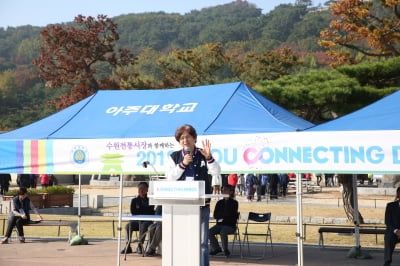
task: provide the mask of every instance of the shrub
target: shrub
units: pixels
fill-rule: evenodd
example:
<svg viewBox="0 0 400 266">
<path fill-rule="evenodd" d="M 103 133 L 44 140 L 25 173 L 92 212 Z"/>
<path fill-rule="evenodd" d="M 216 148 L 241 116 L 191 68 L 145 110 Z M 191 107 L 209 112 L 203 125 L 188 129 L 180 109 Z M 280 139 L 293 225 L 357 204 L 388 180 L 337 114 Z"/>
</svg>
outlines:
<svg viewBox="0 0 400 266">
<path fill-rule="evenodd" d="M 46 188 L 30 188 L 27 190 L 28 194 L 29 195 L 33 195 L 45 193 L 52 194 L 71 194 L 75 192 L 74 188 L 63 186 L 50 186 Z M 5 196 L 15 196 L 17 195 L 19 190 L 17 189 L 12 189 L 14 190 L 9 190 L 6 194 L 5 192 Z"/>
<path fill-rule="evenodd" d="M 55 194 L 73 194 L 75 190 L 71 187 L 62 186 L 56 185 L 58 186 L 51 186 L 42 189 L 42 193 Z"/>
<path fill-rule="evenodd" d="M 14 196 L 18 195 L 18 193 L 19 189 L 12 189 L 5 193 L 5 196 Z M 28 188 L 30 189 L 27 190 L 29 196 L 30 195 L 35 195 L 41 193 L 39 190 L 41 189 Z"/>
</svg>

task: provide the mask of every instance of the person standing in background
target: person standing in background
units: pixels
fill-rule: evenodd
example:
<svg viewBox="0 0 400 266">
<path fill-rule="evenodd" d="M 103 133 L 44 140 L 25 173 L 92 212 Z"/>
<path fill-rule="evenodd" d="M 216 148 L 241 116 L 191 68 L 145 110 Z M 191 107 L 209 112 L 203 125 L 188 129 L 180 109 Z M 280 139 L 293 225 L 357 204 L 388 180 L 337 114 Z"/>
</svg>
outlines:
<svg viewBox="0 0 400 266">
<path fill-rule="evenodd" d="M 11 175 L 9 174 L 0 174 L 0 194 L 3 195 L 8 192 L 10 183 L 11 181 Z"/>
<path fill-rule="evenodd" d="M 40 177 L 40 181 L 42 188 L 45 188 L 49 186 L 50 184 L 50 175 L 48 174 L 40 174 L 39 179 Z"/>
<path fill-rule="evenodd" d="M 269 184 L 270 198 L 271 200 L 276 199 L 278 199 L 278 182 L 279 184 L 278 175 L 276 174 L 270 174 L 269 177 Z"/>
<path fill-rule="evenodd" d="M 262 174 L 261 177 L 260 185 L 261 187 L 261 197 L 264 198 L 265 198 L 265 194 L 267 193 L 267 189 L 268 181 L 269 177 L 268 174 Z"/>
<path fill-rule="evenodd" d="M 261 193 L 261 176 L 258 174 L 254 174 L 255 180 L 254 178 L 254 182 L 255 182 L 253 186 L 254 186 L 255 191 L 257 194 L 257 201 L 260 202 L 262 198 Z"/>
<path fill-rule="evenodd" d="M 245 191 L 245 175 L 243 174 L 239 174 L 238 178 L 237 187 L 238 191 L 238 195 L 242 196 L 244 191 Z"/>
<path fill-rule="evenodd" d="M 30 188 L 36 188 L 37 184 L 37 178 L 38 178 L 36 174 L 32 174 L 28 175 L 30 176 Z"/>
<path fill-rule="evenodd" d="M 222 179 L 221 175 L 213 175 L 212 178 L 212 182 L 211 180 L 213 190 L 213 194 L 221 194 L 221 191 Z"/>
<path fill-rule="evenodd" d="M 197 133 L 194 127 L 186 123 L 175 131 L 175 140 L 181 145 L 182 149 L 175 151 L 170 155 L 169 162 L 170 166 L 166 174 L 167 180 L 192 181 L 205 181 L 205 194 L 211 194 L 211 181 L 208 176 L 208 172 L 212 176 L 221 174 L 221 169 L 219 165 L 212 156 L 211 151 L 211 142 L 207 139 L 202 142 L 203 148 L 196 147 L 197 137 Z M 206 199 L 205 205 L 200 207 L 200 237 L 201 241 L 200 245 L 201 249 L 200 254 L 200 261 L 201 266 L 209 266 L 209 246 L 208 248 L 209 235 L 210 199 Z"/>
<path fill-rule="evenodd" d="M 280 173 L 282 174 L 279 174 L 279 178 L 281 194 L 282 197 L 286 197 L 287 195 L 288 186 L 289 182 L 289 178 L 288 174 L 284 173 Z"/>
<path fill-rule="evenodd" d="M 236 174 L 229 174 L 228 177 L 228 185 L 232 186 L 236 188 L 238 181 L 238 175 Z"/>
<path fill-rule="evenodd" d="M 257 182 L 258 182 L 257 178 L 254 173 L 250 173 L 246 175 L 246 185 L 247 199 L 248 201 L 252 201 L 254 199 L 254 195 L 256 191 L 257 186 Z"/>
<path fill-rule="evenodd" d="M 19 174 L 17 175 L 17 179 L 16 181 L 18 186 L 21 187 L 29 188 L 30 186 L 30 181 L 29 174 Z"/>
<path fill-rule="evenodd" d="M 317 173 L 316 175 L 317 181 L 317 185 L 319 185 L 319 187 L 322 180 L 322 173 Z"/>
</svg>

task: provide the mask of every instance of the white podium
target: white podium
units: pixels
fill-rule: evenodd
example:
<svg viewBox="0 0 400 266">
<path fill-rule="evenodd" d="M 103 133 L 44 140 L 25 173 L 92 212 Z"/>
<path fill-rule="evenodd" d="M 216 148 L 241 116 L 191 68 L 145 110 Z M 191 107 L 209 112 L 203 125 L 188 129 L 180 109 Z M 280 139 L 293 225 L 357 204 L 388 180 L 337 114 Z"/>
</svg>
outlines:
<svg viewBox="0 0 400 266">
<path fill-rule="evenodd" d="M 148 196 L 152 205 L 162 205 L 162 266 L 200 266 L 200 206 L 204 206 L 206 197 L 212 196 L 205 194 L 205 181 L 154 181 L 150 183 Z"/>
</svg>

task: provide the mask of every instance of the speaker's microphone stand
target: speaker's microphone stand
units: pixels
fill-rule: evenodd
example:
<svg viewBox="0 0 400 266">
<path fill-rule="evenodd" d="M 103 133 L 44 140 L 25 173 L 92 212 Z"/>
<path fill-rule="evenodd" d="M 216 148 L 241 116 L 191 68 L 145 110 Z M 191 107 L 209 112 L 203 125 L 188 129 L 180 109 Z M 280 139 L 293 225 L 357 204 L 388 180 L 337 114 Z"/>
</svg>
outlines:
<svg viewBox="0 0 400 266">
<path fill-rule="evenodd" d="M 143 167 L 146 168 L 150 165 L 155 174 L 154 178 L 153 179 L 150 175 L 150 170 L 149 173 L 149 179 L 150 181 L 154 181 L 158 180 L 163 176 L 160 176 L 160 175 L 154 166 L 148 161 L 144 161 L 142 164 Z"/>
</svg>

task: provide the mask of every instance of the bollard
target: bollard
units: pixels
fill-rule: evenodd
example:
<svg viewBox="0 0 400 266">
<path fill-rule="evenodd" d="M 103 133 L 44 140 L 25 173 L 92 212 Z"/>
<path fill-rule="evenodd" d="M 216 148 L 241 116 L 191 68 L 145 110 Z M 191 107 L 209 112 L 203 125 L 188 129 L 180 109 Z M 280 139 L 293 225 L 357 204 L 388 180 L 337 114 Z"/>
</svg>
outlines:
<svg viewBox="0 0 400 266">
<path fill-rule="evenodd" d="M 103 208 L 103 195 L 89 195 L 89 203 L 92 203 L 92 206 L 91 207 L 96 209 L 99 208 Z"/>
</svg>

